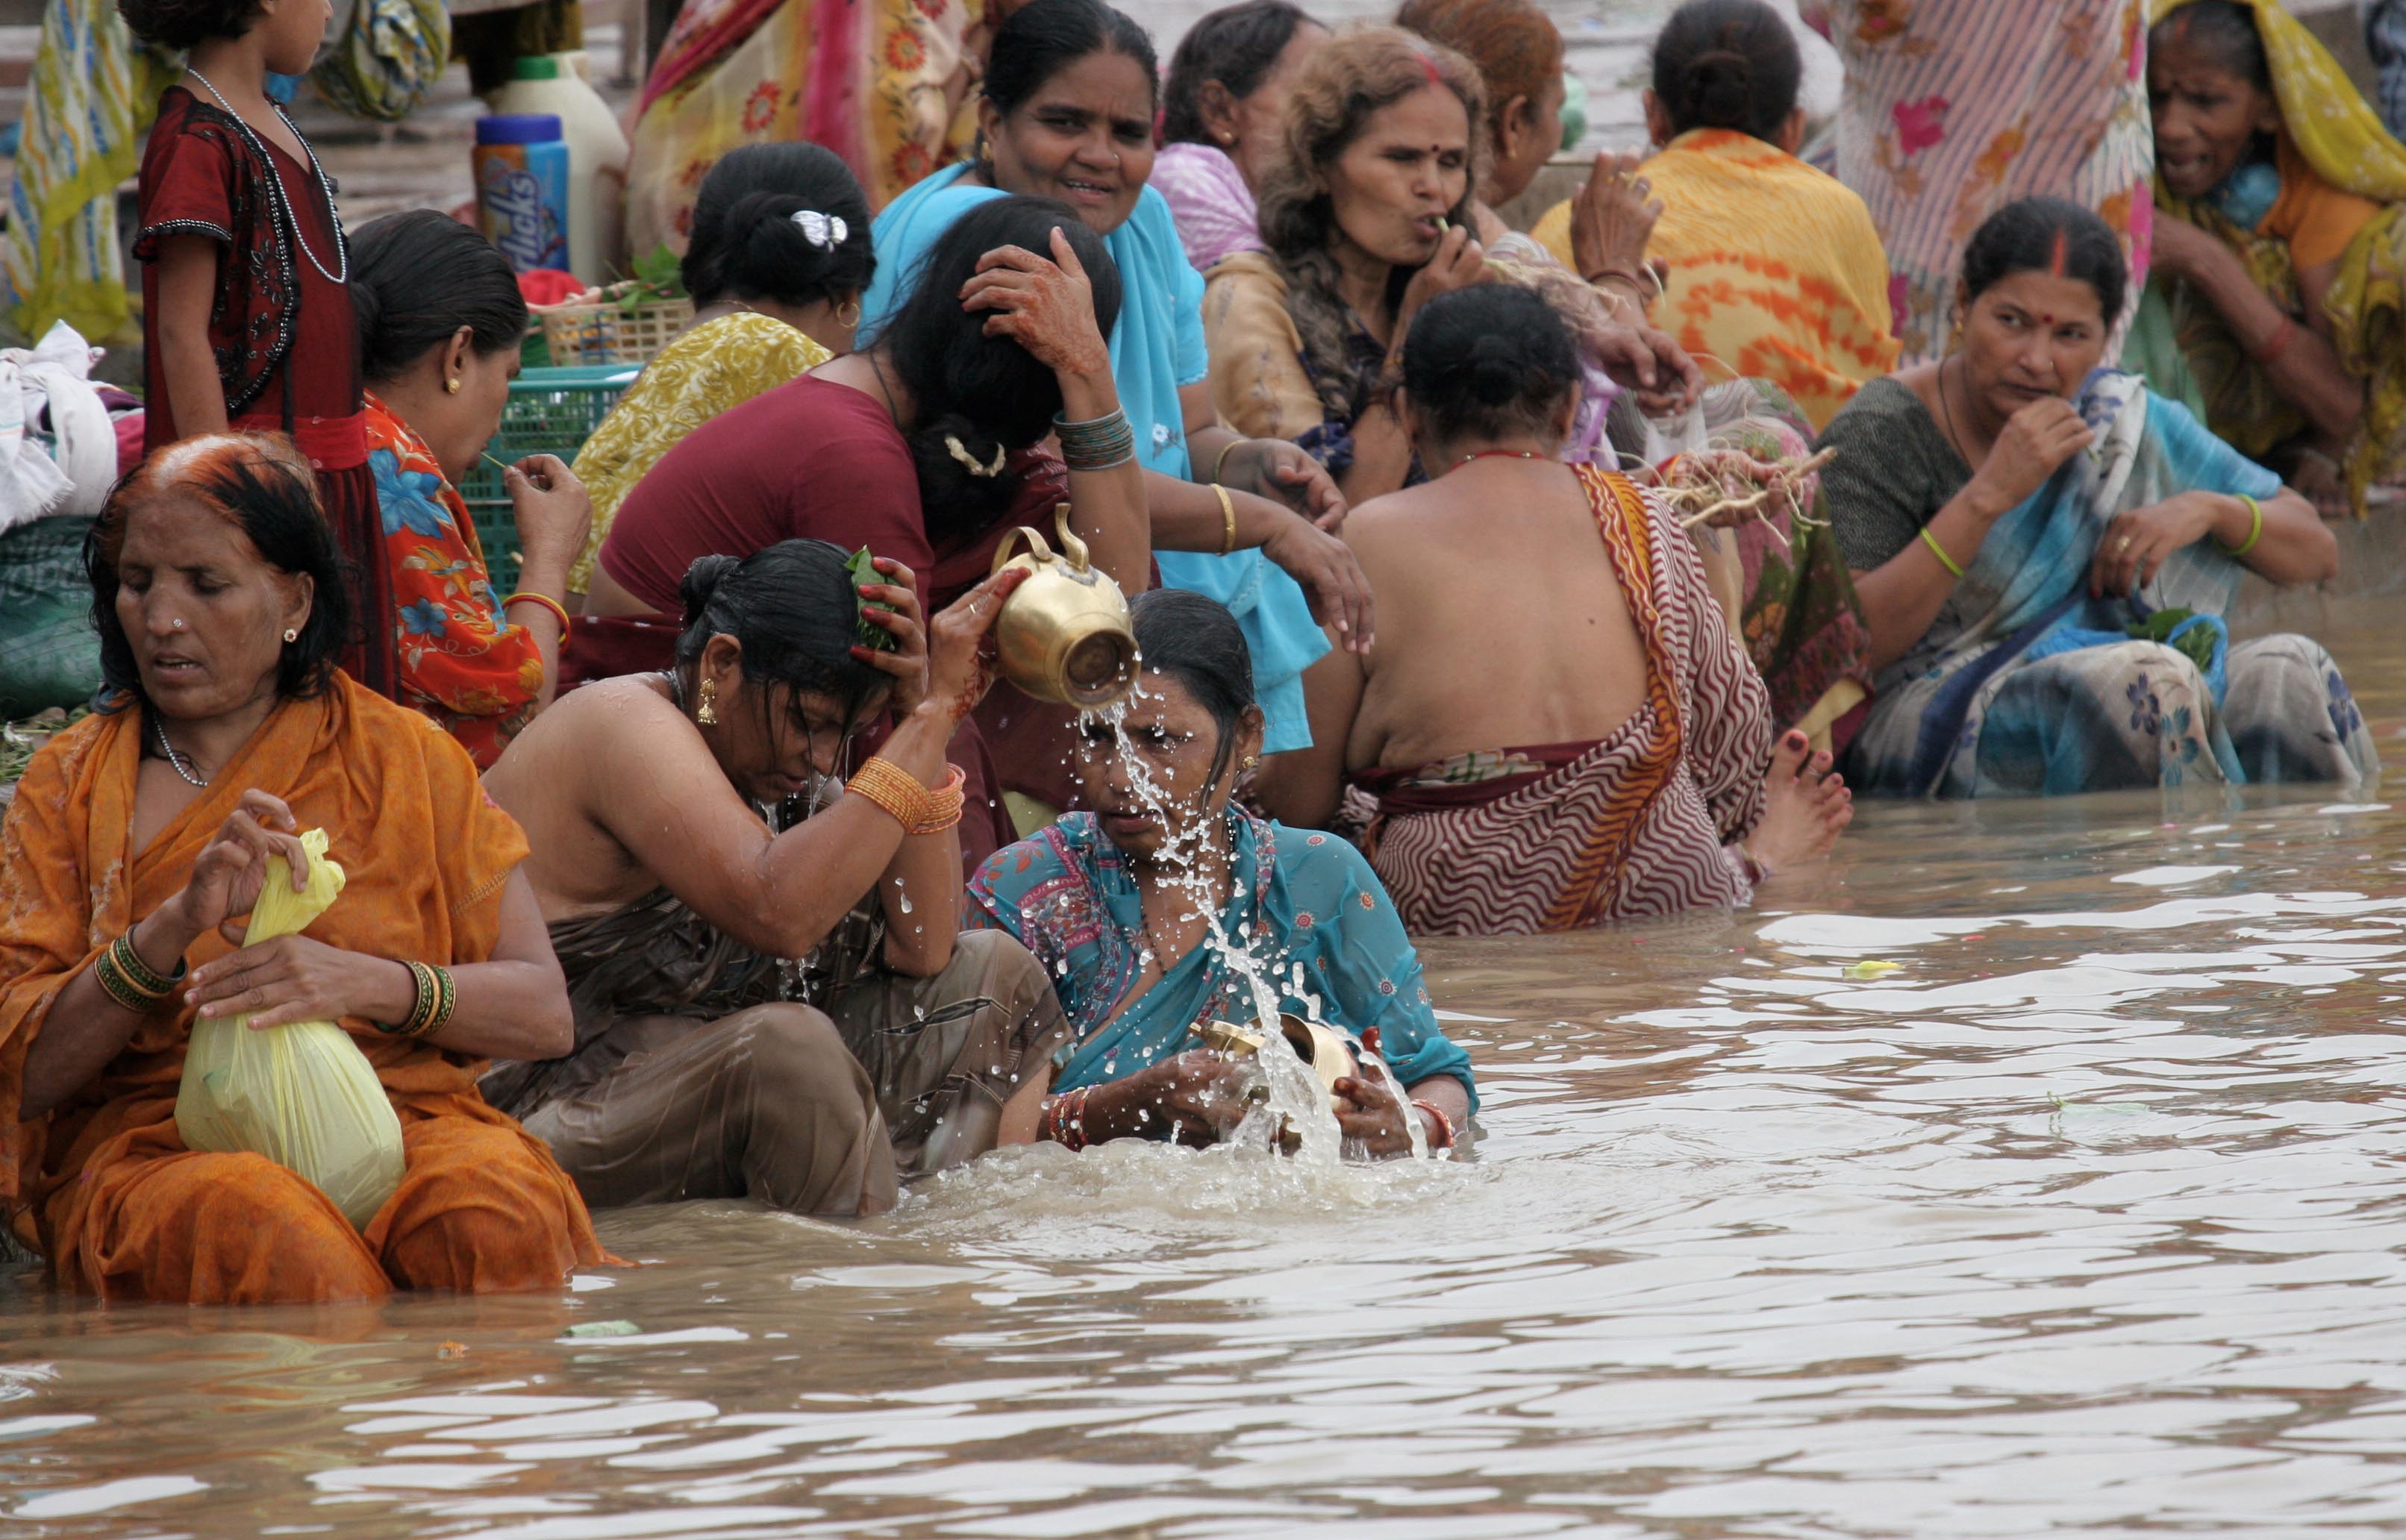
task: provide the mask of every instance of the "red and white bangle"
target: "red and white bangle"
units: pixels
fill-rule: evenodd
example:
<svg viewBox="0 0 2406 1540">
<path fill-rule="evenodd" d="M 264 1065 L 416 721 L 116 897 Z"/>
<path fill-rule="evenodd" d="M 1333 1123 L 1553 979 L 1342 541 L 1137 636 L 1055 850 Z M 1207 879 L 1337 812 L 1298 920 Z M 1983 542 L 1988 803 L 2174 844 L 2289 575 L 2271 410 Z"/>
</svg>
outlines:
<svg viewBox="0 0 2406 1540">
<path fill-rule="evenodd" d="M 1452 1149 L 1455 1143 L 1456 1133 L 1453 1123 L 1444 1110 L 1430 1101 L 1416 1099 L 1409 1104 L 1412 1108 L 1425 1113 L 1435 1125 L 1428 1139 L 1428 1148 L 1432 1151 Z"/>
<path fill-rule="evenodd" d="M 1043 1131 L 1048 1139 L 1073 1152 L 1084 1149 L 1090 1141 L 1083 1127 L 1083 1111 L 1094 1087 L 1088 1085 L 1054 1096 L 1044 1109 Z"/>
</svg>

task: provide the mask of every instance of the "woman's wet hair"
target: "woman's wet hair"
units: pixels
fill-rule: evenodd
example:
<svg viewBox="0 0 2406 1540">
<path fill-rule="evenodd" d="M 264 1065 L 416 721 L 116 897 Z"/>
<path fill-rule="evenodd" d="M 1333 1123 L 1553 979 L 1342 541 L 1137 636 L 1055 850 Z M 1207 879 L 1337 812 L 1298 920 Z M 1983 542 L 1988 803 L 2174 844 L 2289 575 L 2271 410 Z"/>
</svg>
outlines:
<svg viewBox="0 0 2406 1540">
<path fill-rule="evenodd" d="M 875 338 L 874 357 L 901 382 L 916 404 L 916 428 L 908 435 L 928 533 L 937 544 L 984 530 L 1008 510 L 1017 497 L 1014 477 L 973 474 L 965 459 L 990 466 L 998 453 L 1027 448 L 1048 435 L 1061 403 L 1057 375 L 1015 341 L 984 333 L 991 311 L 964 311 L 958 293 L 987 251 L 1014 245 L 1051 261 L 1053 230 L 1064 233 L 1091 283 L 1097 331 L 1108 338 L 1118 318 L 1123 291 L 1118 270 L 1102 240 L 1065 205 L 1043 198 L 1010 196 L 984 201 L 966 212 L 936 241 L 907 281 L 909 295 Z"/>
<path fill-rule="evenodd" d="M 1256 705 L 1250 649 L 1238 622 L 1224 604 L 1199 593 L 1167 587 L 1149 589 L 1129 600 L 1130 620 L 1144 671 L 1164 675 L 1181 685 L 1212 718 L 1220 737 L 1206 790 L 1218 784 L 1233 756 L 1237 731 L 1247 711 Z"/>
<path fill-rule="evenodd" d="M 724 300 L 762 301 L 798 307 L 823 301 L 837 304 L 866 290 L 874 274 L 870 209 L 856 178 L 840 157 L 814 143 L 742 144 L 722 156 L 704 177 L 695 200 L 690 242 L 679 267 L 683 283 L 698 308 Z M 842 220 L 843 237 L 836 241 L 832 220 Z M 819 220 L 798 220 L 796 215 L 826 216 Z"/>
<path fill-rule="evenodd" d="M 1804 70 L 1801 50 L 1782 17 L 1762 0 L 1687 0 L 1659 32 L 1653 50 L 1650 86 L 1679 134 L 1708 128 L 1733 130 L 1769 141 L 1796 106 Z"/>
<path fill-rule="evenodd" d="M 1189 29 L 1173 52 L 1162 94 L 1162 143 L 1212 143 L 1200 113 L 1200 93 L 1205 83 L 1217 80 L 1233 98 L 1244 99 L 1259 88 L 1299 29 L 1319 24 L 1291 0 L 1246 0 L 1209 13 Z"/>
<path fill-rule="evenodd" d="M 713 636 L 726 634 L 740 643 L 742 673 L 748 684 L 763 686 L 762 706 L 766 712 L 766 686 L 777 685 L 841 701 L 847 725 L 876 691 L 891 684 L 891 677 L 851 656 L 857 638 L 858 602 L 843 549 L 826 541 L 789 538 L 740 558 L 723 554 L 701 557 L 690 566 L 680 586 L 684 625 L 673 654 L 680 671 L 698 663 Z"/>
<path fill-rule="evenodd" d="M 1491 283 L 1445 293 L 1422 307 L 1414 320 L 1402 362 L 1408 402 L 1426 432 L 1442 444 L 1493 439 L 1528 431 L 1550 436 L 1556 431 L 1564 405 L 1577 394 L 1582 377 L 1571 329 L 1540 295 L 1514 284 Z"/>
<path fill-rule="evenodd" d="M 2162 18 L 2150 28 L 2148 45 L 2151 55 L 2182 46 L 2198 50 L 2224 70 L 2270 94 L 2274 89 L 2269 58 L 2252 10 L 2231 0 L 2194 0 Z"/>
<path fill-rule="evenodd" d="M 2127 294 L 2129 273 L 2118 241 L 2102 219 L 2086 206 L 2059 199 L 2035 197 L 2017 200 L 1995 211 L 1977 228 L 1964 252 L 1961 273 L 1966 305 L 1999 282 L 2022 272 L 2037 272 L 2085 282 L 2096 292 L 2105 325 L 2110 328 L 2119 319 Z"/>
<path fill-rule="evenodd" d="M 1477 64 L 1451 49 L 1399 27 L 1366 27 L 1346 30 L 1314 51 L 1298 76 L 1289 101 L 1283 154 L 1265 174 L 1259 198 L 1259 229 L 1289 286 L 1288 304 L 1318 395 L 1329 416 L 1350 421 L 1358 417 L 1374 382 L 1363 379 L 1348 356 L 1352 312 L 1338 291 L 1339 276 L 1329 250 L 1337 226 L 1325 172 L 1364 132 L 1371 116 L 1434 84 L 1451 92 L 1463 105 L 1470 128 L 1471 164 L 1461 198 L 1448 215 L 1453 224 L 1468 223 L 1484 151 L 1487 99 Z M 1386 299 L 1390 307 L 1399 304 L 1413 270 L 1397 266 L 1391 274 Z"/>
<path fill-rule="evenodd" d="M 1533 0 L 1407 0 L 1395 17 L 1397 25 L 1470 58 L 1479 72 L 1488 102 L 1490 134 L 1500 125 L 1501 115 L 1516 97 L 1535 105 L 1564 74 L 1564 49 L 1560 32 L 1550 16 Z"/>
<path fill-rule="evenodd" d="M 1098 0 L 1034 0 L 1004 20 L 992 40 L 982 89 L 984 98 L 1008 116 L 1063 70 L 1097 51 L 1121 54 L 1138 63 L 1156 101 L 1159 93 L 1157 56 L 1150 35 L 1135 20 Z"/>
<path fill-rule="evenodd" d="M 117 12 L 136 39 L 166 49 L 182 51 L 212 39 L 239 39 L 258 23 L 265 8 L 260 0 L 118 0 Z"/>
<path fill-rule="evenodd" d="M 100 641 L 101 686 L 94 698 L 95 710 L 118 710 L 129 699 L 148 706 L 132 646 L 116 612 L 120 565 L 131 518 L 171 500 L 195 503 L 242 530 L 270 569 L 312 579 L 311 607 L 295 641 L 284 644 L 276 673 L 279 698 L 315 697 L 329 688 L 342 651 L 354 637 L 353 572 L 339 551 L 317 497 L 310 465 L 281 434 L 225 433 L 183 441 L 151 455 L 114 487 L 103 511 L 85 534 L 84 563 L 92 591 L 91 620 Z"/>
<path fill-rule="evenodd" d="M 448 342 L 462 326 L 471 330 L 474 350 L 482 357 L 520 347 L 531 316 L 508 261 L 478 232 L 433 209 L 418 209 L 385 216 L 367 223 L 350 236 L 349 292 L 357 321 L 362 377 L 373 384 L 400 378 L 433 347 Z"/>
</svg>

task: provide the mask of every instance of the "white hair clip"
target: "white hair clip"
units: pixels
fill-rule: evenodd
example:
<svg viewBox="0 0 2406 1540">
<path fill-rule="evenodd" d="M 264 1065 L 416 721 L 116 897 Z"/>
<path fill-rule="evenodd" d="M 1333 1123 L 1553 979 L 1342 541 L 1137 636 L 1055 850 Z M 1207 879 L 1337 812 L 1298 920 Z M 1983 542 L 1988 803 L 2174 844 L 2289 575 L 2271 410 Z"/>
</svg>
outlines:
<svg viewBox="0 0 2406 1540">
<path fill-rule="evenodd" d="M 826 214 L 815 210 L 805 209 L 797 211 L 790 217 L 813 247 L 824 250 L 831 250 L 846 242 L 849 232 L 848 224 L 842 217 Z"/>
</svg>

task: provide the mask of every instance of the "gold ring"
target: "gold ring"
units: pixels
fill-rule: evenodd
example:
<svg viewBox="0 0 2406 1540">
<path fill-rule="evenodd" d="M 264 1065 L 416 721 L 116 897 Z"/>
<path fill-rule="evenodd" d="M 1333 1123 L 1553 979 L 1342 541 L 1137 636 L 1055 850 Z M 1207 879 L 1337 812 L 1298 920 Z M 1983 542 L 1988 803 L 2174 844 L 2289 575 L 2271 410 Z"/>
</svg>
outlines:
<svg viewBox="0 0 2406 1540">
<path fill-rule="evenodd" d="M 2126 534 L 2118 538 L 2116 549 L 2117 555 L 2128 551 L 2133 544 L 2133 538 Z"/>
</svg>

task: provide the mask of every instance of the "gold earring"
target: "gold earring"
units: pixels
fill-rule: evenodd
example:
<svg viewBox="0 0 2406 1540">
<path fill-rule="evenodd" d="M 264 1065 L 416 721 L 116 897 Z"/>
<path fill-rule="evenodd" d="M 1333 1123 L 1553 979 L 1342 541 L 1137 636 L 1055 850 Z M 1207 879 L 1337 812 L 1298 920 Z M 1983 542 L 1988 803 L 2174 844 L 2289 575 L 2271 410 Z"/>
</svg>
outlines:
<svg viewBox="0 0 2406 1540">
<path fill-rule="evenodd" d="M 838 306 L 835 312 L 835 318 L 840 325 L 847 328 L 856 327 L 862 318 L 862 308 L 859 301 L 854 300 Z"/>
<path fill-rule="evenodd" d="M 299 634 L 297 628 L 288 628 L 283 633 L 283 641 L 289 644 L 296 642 Z"/>
<path fill-rule="evenodd" d="M 716 692 L 715 679 L 704 678 L 700 685 L 700 699 L 696 715 L 697 724 L 706 728 L 716 725 L 717 719 L 715 705 Z"/>
<path fill-rule="evenodd" d="M 1260 763 L 1260 756 L 1256 755 L 1246 755 L 1240 762 L 1240 770 L 1251 770 L 1256 769 Z"/>
<path fill-rule="evenodd" d="M 445 388 L 447 394 L 456 394 L 461 389 L 461 382 L 457 376 L 446 379 Z"/>
</svg>

